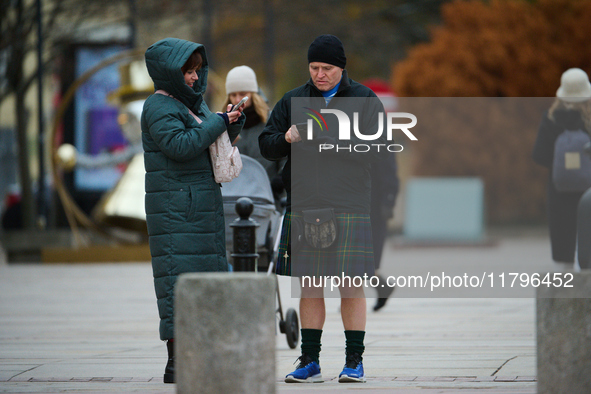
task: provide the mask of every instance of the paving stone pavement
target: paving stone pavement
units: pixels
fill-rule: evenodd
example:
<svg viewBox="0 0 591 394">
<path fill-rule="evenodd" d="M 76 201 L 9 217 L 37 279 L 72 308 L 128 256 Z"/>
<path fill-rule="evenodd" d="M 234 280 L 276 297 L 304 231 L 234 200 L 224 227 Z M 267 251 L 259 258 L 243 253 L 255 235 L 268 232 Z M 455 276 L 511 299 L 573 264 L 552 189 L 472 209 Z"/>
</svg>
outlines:
<svg viewBox="0 0 591 394">
<path fill-rule="evenodd" d="M 77 264 L 0 264 L 0 393 L 46 393 L 69 392 L 99 393 L 110 392 L 174 393 L 175 386 L 162 384 L 162 374 L 166 359 L 165 345 L 158 339 L 158 318 L 150 265 L 146 262 L 133 263 Z M 321 356 L 322 371 L 325 382 L 320 384 L 285 384 L 283 376 L 292 370 L 300 351 L 289 349 L 284 334 L 276 334 L 276 367 L 277 393 L 323 392 L 368 393 L 536 393 L 535 301 L 532 297 L 510 298 L 414 298 L 399 287 L 382 311 L 375 313 L 371 309 L 375 301 L 373 290 L 368 290 L 368 316 L 364 364 L 368 381 L 364 384 L 339 384 L 336 379 L 344 362 L 344 335 L 339 312 L 339 299 L 327 298 L 327 313 Z M 477 264 L 487 270 L 534 269 L 542 272 L 562 270 L 550 261 L 548 240 L 543 236 L 519 234 L 499 239 L 491 245 L 479 247 L 402 247 L 394 241 L 387 243 L 382 273 L 393 276 L 411 266 L 440 271 L 459 262 Z M 292 284 L 289 278 L 279 278 L 283 309 L 297 308 L 298 300 L 292 297 Z"/>
</svg>

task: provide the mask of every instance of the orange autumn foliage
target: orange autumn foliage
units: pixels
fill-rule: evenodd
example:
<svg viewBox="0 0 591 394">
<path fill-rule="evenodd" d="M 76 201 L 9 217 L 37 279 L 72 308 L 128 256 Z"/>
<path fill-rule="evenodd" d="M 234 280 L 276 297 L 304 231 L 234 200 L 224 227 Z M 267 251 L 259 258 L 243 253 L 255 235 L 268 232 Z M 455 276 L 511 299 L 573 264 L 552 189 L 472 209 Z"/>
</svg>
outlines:
<svg viewBox="0 0 591 394">
<path fill-rule="evenodd" d="M 431 42 L 413 47 L 406 59 L 393 67 L 392 84 L 395 91 L 404 97 L 452 97 L 554 97 L 564 71 L 573 66 L 591 72 L 591 1 L 577 0 L 541 0 L 537 1 L 505 0 L 480 1 L 470 0 L 447 3 L 442 8 L 442 24 L 433 29 Z M 484 179 L 488 219 L 494 223 L 535 222 L 545 218 L 545 190 L 547 171 L 533 163 L 531 155 L 540 119 L 545 109 L 545 101 L 521 99 L 515 102 L 520 108 L 507 111 L 506 102 L 489 101 L 478 117 L 470 116 L 454 105 L 457 117 L 463 123 L 454 127 L 440 127 L 442 117 L 448 118 L 450 114 L 443 114 L 435 99 L 430 115 L 418 118 L 421 134 L 413 150 L 414 174 L 421 176 L 478 176 Z"/>
</svg>

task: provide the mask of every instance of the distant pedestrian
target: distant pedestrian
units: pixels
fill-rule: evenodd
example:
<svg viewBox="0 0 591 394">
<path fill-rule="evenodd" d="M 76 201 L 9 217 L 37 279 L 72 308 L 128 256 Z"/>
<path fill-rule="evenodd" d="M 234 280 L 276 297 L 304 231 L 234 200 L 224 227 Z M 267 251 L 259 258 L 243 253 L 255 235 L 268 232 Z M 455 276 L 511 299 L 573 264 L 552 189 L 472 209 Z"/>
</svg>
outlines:
<svg viewBox="0 0 591 394">
<path fill-rule="evenodd" d="M 147 68 L 157 91 L 163 91 L 167 94 L 152 94 L 145 102 L 141 118 L 142 138 L 146 173 L 145 180 L 145 207 L 155 287 L 160 320 L 160 339 L 167 342 L 168 358 L 164 376 L 164 383 L 174 383 L 174 288 L 178 275 L 188 272 L 227 271 L 224 213 L 220 185 L 215 182 L 208 147 L 227 129 L 231 139 L 236 138 L 242 128 L 245 118 L 240 109 L 229 113 L 211 113 L 202 97 L 207 88 L 208 63 L 204 45 L 169 37 L 150 46 L 145 53 Z M 190 111 L 199 117 L 201 124 L 191 115 Z"/>
<path fill-rule="evenodd" d="M 539 129 L 533 152 L 533 158 L 535 162 L 549 169 L 547 192 L 548 215 L 552 257 L 555 262 L 573 264 L 576 246 L 577 216 L 577 207 L 580 199 L 585 190 L 562 190 L 555 182 L 555 178 L 565 171 L 557 170 L 557 166 L 566 166 L 564 170 L 579 168 L 585 159 L 581 154 L 563 154 L 564 157 L 555 157 L 555 151 L 560 136 L 567 132 L 578 132 L 581 137 L 588 140 L 588 134 L 591 130 L 591 86 L 588 76 L 582 69 L 572 68 L 563 73 L 561 79 L 561 85 L 556 94 L 557 98 L 551 107 L 543 117 Z"/>
<path fill-rule="evenodd" d="M 396 159 L 396 155 L 392 154 L 387 156 L 385 161 L 372 165 L 371 170 L 371 209 L 370 213 L 372 232 L 373 247 L 376 275 L 379 281 L 376 288 L 378 296 L 375 304 L 372 310 L 377 311 L 384 307 L 388 299 L 396 288 L 389 286 L 384 276 L 379 273 L 387 231 L 389 220 L 393 218 L 396 200 L 399 190 L 399 184 L 398 169 Z"/>
</svg>

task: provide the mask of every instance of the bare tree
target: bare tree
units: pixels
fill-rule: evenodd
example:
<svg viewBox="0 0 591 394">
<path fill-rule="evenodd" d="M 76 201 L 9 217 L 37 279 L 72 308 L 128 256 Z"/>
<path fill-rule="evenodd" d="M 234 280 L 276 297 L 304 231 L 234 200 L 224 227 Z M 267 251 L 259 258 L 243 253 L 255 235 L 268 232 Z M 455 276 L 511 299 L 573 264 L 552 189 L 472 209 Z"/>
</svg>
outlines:
<svg viewBox="0 0 591 394">
<path fill-rule="evenodd" d="M 37 0 L 0 0 L 0 104 L 10 96 L 15 95 L 15 116 L 18 153 L 18 165 L 22 198 L 22 220 L 24 228 L 32 228 L 35 224 L 35 208 L 29 164 L 30 153 L 28 148 L 27 137 L 28 119 L 30 111 L 25 105 L 25 96 L 36 80 L 39 63 L 34 67 L 25 67 L 25 62 L 37 49 L 38 42 L 36 36 L 39 21 L 37 17 Z M 49 68 L 60 52 L 65 38 L 74 36 L 90 21 L 99 19 L 101 24 L 119 22 L 127 17 L 125 10 L 117 12 L 114 7 L 121 8 L 121 2 L 112 0 L 92 0 L 88 1 L 62 0 L 44 0 L 42 4 L 41 19 L 44 45 L 42 70 Z M 39 181 L 43 182 L 41 173 Z"/>
</svg>

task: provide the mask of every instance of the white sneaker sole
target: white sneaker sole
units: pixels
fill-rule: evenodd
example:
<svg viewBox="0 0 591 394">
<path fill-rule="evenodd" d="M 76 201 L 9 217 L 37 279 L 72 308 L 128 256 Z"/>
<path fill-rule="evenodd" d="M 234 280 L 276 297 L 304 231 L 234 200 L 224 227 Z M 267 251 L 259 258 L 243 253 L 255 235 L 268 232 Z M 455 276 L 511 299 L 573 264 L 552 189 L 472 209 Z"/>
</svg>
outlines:
<svg viewBox="0 0 591 394">
<path fill-rule="evenodd" d="M 317 374 L 306 379 L 298 379 L 292 376 L 293 375 L 288 375 L 285 379 L 286 384 L 287 383 L 320 383 L 324 382 L 321 374 Z"/>
<path fill-rule="evenodd" d="M 366 381 L 365 377 L 358 378 L 347 376 L 349 375 L 343 375 L 339 377 L 339 383 L 365 383 Z"/>
</svg>

